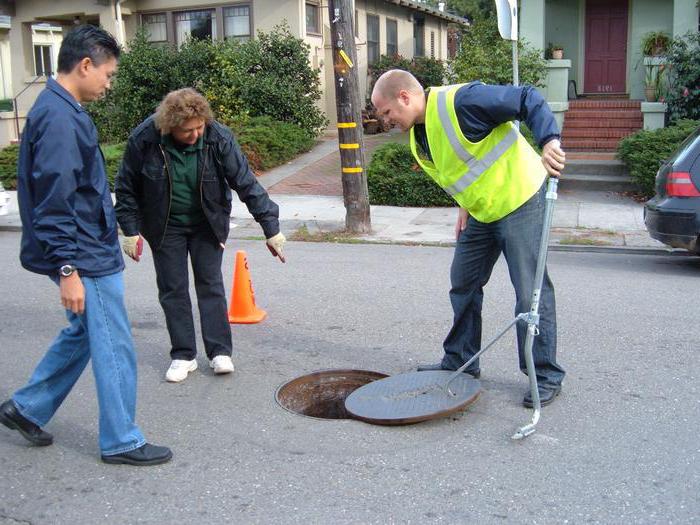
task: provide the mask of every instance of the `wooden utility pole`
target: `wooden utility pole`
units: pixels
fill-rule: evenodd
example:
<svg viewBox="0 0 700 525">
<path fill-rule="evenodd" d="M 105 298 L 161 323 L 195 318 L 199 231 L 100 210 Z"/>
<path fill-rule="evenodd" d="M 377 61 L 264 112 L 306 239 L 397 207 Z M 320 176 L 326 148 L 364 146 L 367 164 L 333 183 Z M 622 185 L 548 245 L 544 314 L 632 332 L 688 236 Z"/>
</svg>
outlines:
<svg viewBox="0 0 700 525">
<path fill-rule="evenodd" d="M 369 233 L 371 229 L 369 201 L 364 155 L 362 117 L 361 111 L 362 107 L 356 63 L 357 59 L 353 25 L 353 13 L 351 0 L 329 0 L 329 14 L 335 85 L 336 103 L 344 201 L 346 212 L 346 230 L 355 233 Z"/>
</svg>

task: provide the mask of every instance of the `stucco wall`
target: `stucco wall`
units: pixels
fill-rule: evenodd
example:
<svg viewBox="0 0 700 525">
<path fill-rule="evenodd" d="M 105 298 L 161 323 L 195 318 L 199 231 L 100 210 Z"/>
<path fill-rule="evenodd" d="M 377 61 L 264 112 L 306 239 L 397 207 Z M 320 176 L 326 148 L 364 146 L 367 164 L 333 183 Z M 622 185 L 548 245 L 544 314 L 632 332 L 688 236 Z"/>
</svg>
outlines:
<svg viewBox="0 0 700 525">
<path fill-rule="evenodd" d="M 571 61 L 571 67 L 569 71 L 569 78 L 576 81 L 579 91 L 583 90 L 583 80 L 578 73 L 579 66 L 582 62 L 582 45 L 579 45 L 579 37 L 581 28 L 579 27 L 580 17 L 580 2 L 568 0 L 546 0 L 547 17 L 545 27 L 545 47 L 550 44 L 561 45 L 564 51 L 564 58 Z"/>
<path fill-rule="evenodd" d="M 671 35 L 673 28 L 673 0 L 630 0 L 630 14 L 628 32 L 628 89 L 631 99 L 644 99 L 644 82 L 645 70 L 642 60 L 641 41 L 644 34 L 650 31 L 664 31 Z"/>
</svg>

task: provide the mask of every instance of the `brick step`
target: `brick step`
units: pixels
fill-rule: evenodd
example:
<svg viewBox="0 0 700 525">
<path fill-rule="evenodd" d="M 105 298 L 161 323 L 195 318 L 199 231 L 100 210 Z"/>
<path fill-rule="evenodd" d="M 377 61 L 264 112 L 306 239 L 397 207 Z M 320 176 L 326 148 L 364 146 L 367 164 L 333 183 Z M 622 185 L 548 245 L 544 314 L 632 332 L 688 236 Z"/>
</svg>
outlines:
<svg viewBox="0 0 700 525">
<path fill-rule="evenodd" d="M 591 128 L 571 128 L 564 126 L 562 137 L 565 138 L 592 138 L 596 139 L 603 138 L 611 138 L 620 139 L 630 135 L 638 130 L 635 128 L 605 128 L 601 129 Z"/>
<path fill-rule="evenodd" d="M 590 139 L 568 139 L 562 140 L 562 144 L 565 150 L 584 151 L 615 151 L 619 142 L 619 139 L 602 139 L 598 140 Z"/>
<path fill-rule="evenodd" d="M 588 129 L 603 128 L 635 129 L 636 130 L 641 129 L 643 125 L 643 117 L 608 120 L 598 120 L 577 118 L 571 119 L 567 112 L 564 119 L 564 129 L 569 128 L 584 128 Z"/>
<path fill-rule="evenodd" d="M 619 100 L 575 100 L 569 102 L 569 109 L 597 109 L 601 108 L 608 109 L 612 108 L 633 109 L 641 109 L 641 101 L 634 101 L 621 99 Z"/>
<path fill-rule="evenodd" d="M 566 118 L 573 119 L 579 118 L 586 119 L 605 119 L 609 120 L 614 119 L 620 119 L 641 118 L 642 116 L 640 111 L 634 110 L 611 110 L 585 109 L 570 109 L 566 112 Z"/>
</svg>

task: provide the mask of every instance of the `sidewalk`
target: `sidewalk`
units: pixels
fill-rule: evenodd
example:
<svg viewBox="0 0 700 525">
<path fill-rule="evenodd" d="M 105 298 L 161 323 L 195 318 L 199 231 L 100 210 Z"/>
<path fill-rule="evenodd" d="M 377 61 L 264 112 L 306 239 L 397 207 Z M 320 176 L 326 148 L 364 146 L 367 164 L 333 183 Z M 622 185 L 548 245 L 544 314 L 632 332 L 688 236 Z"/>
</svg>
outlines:
<svg viewBox="0 0 700 525">
<path fill-rule="evenodd" d="M 337 136 L 329 132 L 314 149 L 289 163 L 264 173 L 258 178 L 280 207 L 280 217 L 283 233 L 297 239 L 332 239 L 333 235 L 322 235 L 342 231 L 345 226 L 345 209 L 343 204 Z M 609 192 L 560 190 L 555 206 L 550 241 L 551 249 L 606 250 L 632 252 L 638 251 L 666 253 L 671 252 L 666 246 L 650 238 L 643 224 L 643 205 L 620 194 Z M 372 234 L 352 237 L 365 242 L 433 244 L 454 244 L 454 227 L 457 211 L 453 208 L 410 208 L 386 206 L 371 206 Z M 231 222 L 231 238 L 259 237 L 263 234 L 242 203 L 234 198 Z M 374 149 L 386 142 L 407 142 L 407 134 L 392 132 L 364 137 L 368 162 Z M 0 230 L 21 230 L 16 201 L 16 192 L 8 192 L 11 197 L 8 215 L 0 216 Z"/>
</svg>

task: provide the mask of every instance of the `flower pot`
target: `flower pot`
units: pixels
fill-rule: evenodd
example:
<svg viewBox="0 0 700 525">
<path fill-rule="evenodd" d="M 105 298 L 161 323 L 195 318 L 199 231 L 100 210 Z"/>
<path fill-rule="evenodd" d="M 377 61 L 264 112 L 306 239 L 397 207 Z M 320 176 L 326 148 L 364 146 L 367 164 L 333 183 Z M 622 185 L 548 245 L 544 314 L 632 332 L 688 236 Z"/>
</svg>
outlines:
<svg viewBox="0 0 700 525">
<path fill-rule="evenodd" d="M 652 86 L 648 86 L 646 87 L 645 88 L 645 97 L 647 102 L 655 102 L 657 99 L 657 91 L 656 87 Z"/>
<path fill-rule="evenodd" d="M 558 60 L 563 59 L 563 50 L 561 49 L 553 49 L 552 52 L 552 59 L 554 59 Z"/>
</svg>

